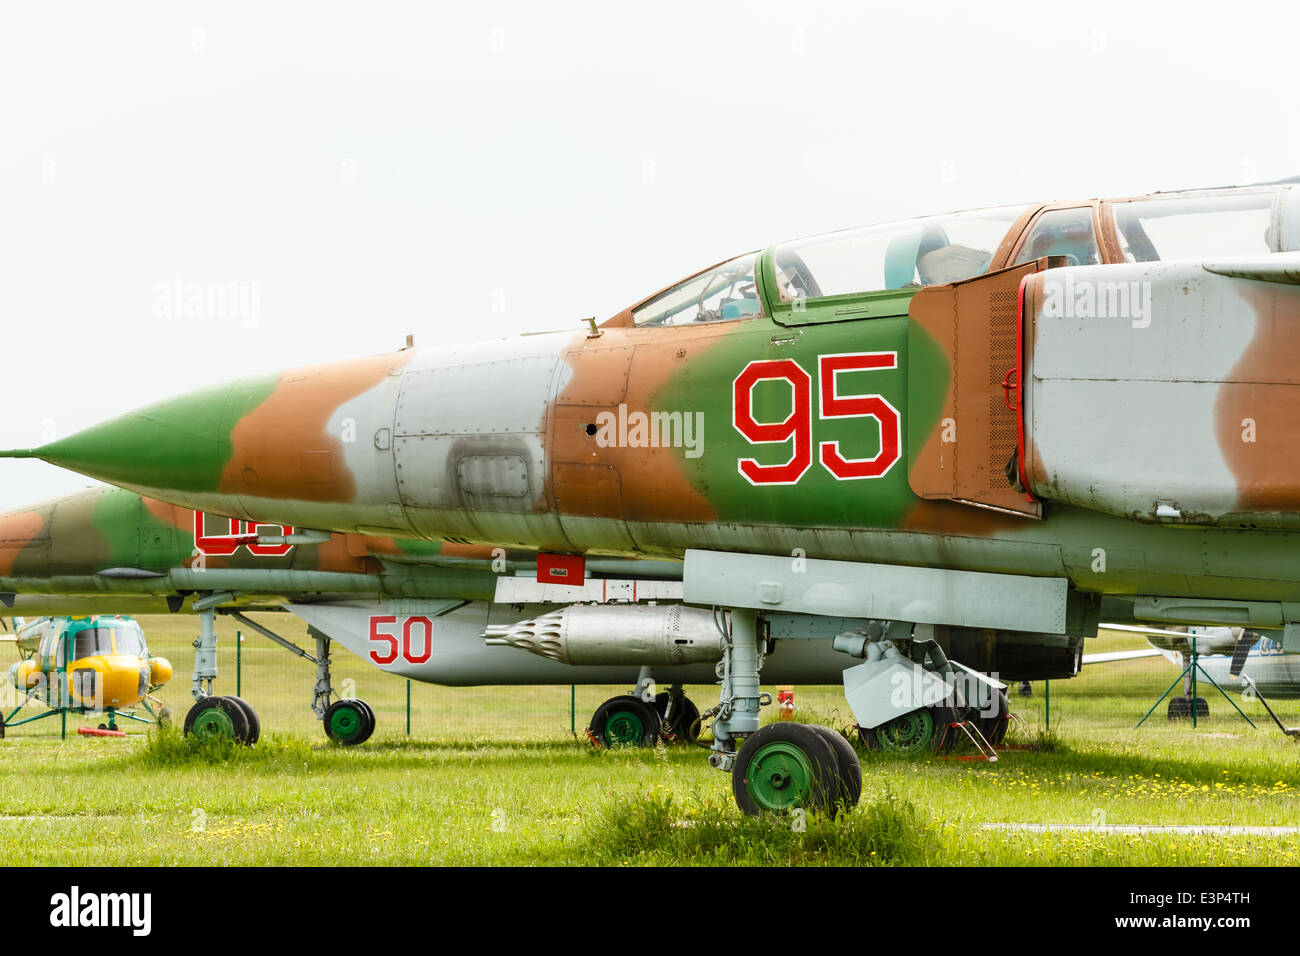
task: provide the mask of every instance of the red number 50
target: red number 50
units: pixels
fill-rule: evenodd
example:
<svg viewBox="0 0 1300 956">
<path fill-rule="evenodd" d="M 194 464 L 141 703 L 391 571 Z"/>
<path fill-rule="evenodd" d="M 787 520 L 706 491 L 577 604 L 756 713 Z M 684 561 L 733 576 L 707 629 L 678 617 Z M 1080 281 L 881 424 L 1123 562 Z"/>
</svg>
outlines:
<svg viewBox="0 0 1300 956">
<path fill-rule="evenodd" d="M 812 464 L 811 377 L 794 359 L 756 361 L 749 363 L 733 383 L 733 427 L 753 445 L 793 441 L 792 457 L 784 464 L 762 465 L 752 458 L 738 459 L 738 472 L 753 485 L 785 485 L 797 483 Z M 898 411 L 879 394 L 841 396 L 836 378 L 839 372 L 897 368 L 897 352 L 836 353 L 819 357 L 819 416 L 823 419 L 864 417 L 876 419 L 880 436 L 880 450 L 871 458 L 853 459 L 842 456 L 838 441 L 819 442 L 820 463 L 839 480 L 882 477 L 901 457 L 901 421 Z M 786 381 L 792 392 L 792 412 L 782 422 L 759 422 L 753 417 L 752 394 L 755 384 L 768 380 Z"/>
</svg>

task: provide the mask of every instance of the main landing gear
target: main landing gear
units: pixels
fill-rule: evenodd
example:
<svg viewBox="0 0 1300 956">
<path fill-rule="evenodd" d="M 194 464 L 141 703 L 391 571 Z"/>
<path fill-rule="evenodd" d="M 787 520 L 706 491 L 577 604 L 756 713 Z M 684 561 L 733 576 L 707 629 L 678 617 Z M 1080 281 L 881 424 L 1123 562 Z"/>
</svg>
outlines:
<svg viewBox="0 0 1300 956">
<path fill-rule="evenodd" d="M 649 668 L 642 668 L 634 693 L 605 700 L 594 712 L 587 729 L 588 739 L 598 748 L 627 746 L 652 747 L 661 739 L 666 743 L 694 743 L 699 738 L 700 710 L 684 693 L 680 685 L 673 685 L 669 691 L 654 694 Z"/>
<path fill-rule="evenodd" d="M 798 808 L 834 814 L 854 807 L 862 794 L 862 770 L 856 751 L 844 736 L 827 727 L 778 722 L 759 728 L 759 709 L 771 700 L 758 688 L 766 647 L 755 610 L 735 609 L 729 613 L 714 612 L 724 654 L 716 669 L 720 682 L 720 702 L 703 716 L 714 718 L 710 766 L 731 773 L 733 793 L 740 808 L 749 814 L 782 813 Z M 856 719 L 860 738 L 867 748 L 903 754 L 919 754 L 947 749 L 960 739 L 969 740 L 987 759 L 997 759 L 992 746 L 1005 738 L 1011 712 L 1004 685 L 948 660 L 929 629 L 900 622 L 876 621 L 861 630 L 837 635 L 835 649 L 864 660 L 844 671 L 845 695 Z"/>
<path fill-rule="evenodd" d="M 192 692 L 196 700 L 185 718 L 184 734 L 204 738 L 224 737 L 251 746 L 260 739 L 260 719 L 250 704 L 239 697 L 212 695 L 212 685 L 217 675 L 215 615 L 217 605 L 231 599 L 232 595 L 224 593 L 205 597 L 194 603 L 200 618 L 200 634 L 192 646 L 196 648 Z M 298 656 L 317 665 L 317 677 L 313 690 L 312 708 L 330 739 L 344 746 L 358 745 L 370 738 L 376 726 L 375 714 L 370 705 L 359 699 L 335 699 L 331 683 L 329 638 L 314 628 L 307 629 L 316 642 L 313 655 L 237 611 L 228 609 L 222 611 Z"/>
<path fill-rule="evenodd" d="M 851 809 L 860 799 L 862 783 L 861 765 L 855 750 L 841 735 L 826 727 L 785 722 L 759 727 L 759 707 L 771 703 L 771 696 L 759 690 L 759 675 L 765 655 L 765 643 L 759 635 L 757 614 L 753 610 L 735 609 L 729 615 L 715 610 L 715 620 L 722 639 L 723 656 L 716 669 L 720 684 L 719 704 L 703 716 L 713 717 L 712 730 L 714 740 L 709 758 L 710 766 L 730 773 L 737 805 L 748 814 L 783 813 L 798 809 L 835 813 Z"/>
</svg>

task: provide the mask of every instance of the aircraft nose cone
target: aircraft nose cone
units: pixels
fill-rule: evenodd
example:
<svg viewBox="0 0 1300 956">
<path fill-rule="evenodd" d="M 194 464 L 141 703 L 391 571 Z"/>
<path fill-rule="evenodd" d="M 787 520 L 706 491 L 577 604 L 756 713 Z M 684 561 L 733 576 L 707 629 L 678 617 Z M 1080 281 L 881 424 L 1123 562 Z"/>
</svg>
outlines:
<svg viewBox="0 0 1300 956">
<path fill-rule="evenodd" d="M 190 492 L 215 490 L 225 461 L 231 456 L 230 432 L 223 423 L 226 404 L 234 385 L 228 383 L 166 400 L 102 423 L 30 451 L 29 455 L 77 472 L 121 486 L 139 488 L 165 487 Z"/>
<path fill-rule="evenodd" d="M 369 505 L 376 513 L 336 515 L 337 505 L 351 506 L 357 481 L 348 459 L 350 451 L 382 480 L 401 371 L 413 353 L 405 352 L 297 368 L 209 387 L 142 408 L 37 448 L 0 452 L 0 457 L 34 457 L 152 498 L 210 513 L 325 528 L 337 519 L 346 531 L 358 524 L 392 527 L 389 491 L 377 492 Z M 377 422 L 374 455 L 367 456 L 368 444 L 355 440 L 359 422 Z"/>
</svg>

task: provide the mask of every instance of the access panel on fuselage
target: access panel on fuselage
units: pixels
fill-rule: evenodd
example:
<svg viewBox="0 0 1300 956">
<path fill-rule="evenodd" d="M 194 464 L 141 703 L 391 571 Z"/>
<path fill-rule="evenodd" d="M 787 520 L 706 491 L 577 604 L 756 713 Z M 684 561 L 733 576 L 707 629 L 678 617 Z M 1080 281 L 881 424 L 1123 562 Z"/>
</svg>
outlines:
<svg viewBox="0 0 1300 956">
<path fill-rule="evenodd" d="M 1023 278 L 1047 266 L 1049 260 L 1039 260 L 964 281 L 921 289 L 910 302 L 908 340 L 908 447 L 913 450 L 909 470 L 909 485 L 918 496 L 1006 510 L 1030 517 L 1040 517 L 1040 505 L 1014 486 L 1007 473 L 1016 474 L 1020 411 L 1019 328 L 1018 289 Z"/>
</svg>

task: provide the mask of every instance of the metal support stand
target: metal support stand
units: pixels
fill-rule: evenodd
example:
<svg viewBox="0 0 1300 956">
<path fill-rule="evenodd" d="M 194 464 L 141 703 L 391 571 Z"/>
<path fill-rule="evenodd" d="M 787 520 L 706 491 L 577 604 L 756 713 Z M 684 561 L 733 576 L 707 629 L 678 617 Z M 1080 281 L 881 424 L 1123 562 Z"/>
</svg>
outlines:
<svg viewBox="0 0 1300 956">
<path fill-rule="evenodd" d="M 1194 730 L 1197 725 L 1196 720 L 1196 695 L 1197 675 L 1198 671 L 1202 677 L 1218 690 L 1234 709 L 1253 729 L 1256 725 L 1204 669 L 1199 663 L 1199 657 L 1197 649 L 1197 640 L 1194 636 L 1191 640 L 1191 651 L 1188 662 L 1179 675 L 1137 724 L 1134 729 L 1140 728 L 1155 710 L 1181 682 L 1190 677 L 1192 722 Z"/>
<path fill-rule="evenodd" d="M 956 759 L 970 759 L 985 760 L 989 762 L 997 762 L 999 758 L 994 747 L 990 743 L 975 723 L 969 719 L 952 723 L 946 728 L 937 749 L 942 751 L 944 742 L 949 735 L 954 735 L 958 732 L 963 733 L 978 752 L 977 755 L 960 757 Z"/>
<path fill-rule="evenodd" d="M 1268 714 L 1283 733 L 1293 738 L 1300 737 L 1300 728 L 1290 728 L 1283 724 L 1273 710 L 1264 697 L 1259 692 L 1256 683 L 1248 676 L 1242 673 L 1241 677 L 1251 689 L 1254 694 L 1256 699 L 1264 706 Z"/>
</svg>

